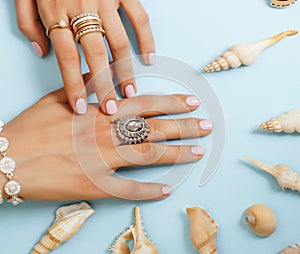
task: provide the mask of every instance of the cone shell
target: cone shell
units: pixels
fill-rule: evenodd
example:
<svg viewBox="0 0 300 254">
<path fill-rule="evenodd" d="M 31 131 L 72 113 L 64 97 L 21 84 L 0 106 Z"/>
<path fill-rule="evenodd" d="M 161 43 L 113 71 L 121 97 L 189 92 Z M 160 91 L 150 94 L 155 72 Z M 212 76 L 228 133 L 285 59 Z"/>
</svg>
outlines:
<svg viewBox="0 0 300 254">
<path fill-rule="evenodd" d="M 295 244 L 295 245 L 287 247 L 278 254 L 300 254 L 300 244 Z"/>
<path fill-rule="evenodd" d="M 281 114 L 278 116 L 260 125 L 260 128 L 263 130 L 271 131 L 288 133 L 292 133 L 296 132 L 300 133 L 300 109 L 294 109 L 285 113 Z"/>
<path fill-rule="evenodd" d="M 54 222 L 45 235 L 44 235 L 31 253 L 32 254 L 46 254 L 53 250 L 57 248 L 63 243 L 69 240 L 79 231 L 86 219 L 90 217 L 94 212 L 92 208 L 86 203 L 82 201 L 82 203 L 66 206 L 59 208 L 56 212 L 56 218 Z"/>
<path fill-rule="evenodd" d="M 190 221 L 190 236 L 192 244 L 196 250 L 198 250 L 202 254 L 217 254 L 216 238 L 218 230 L 218 225 L 209 213 L 202 207 L 198 206 L 199 207 L 186 208 L 187 213 Z"/>
<path fill-rule="evenodd" d="M 261 204 L 257 204 L 248 208 L 246 212 L 246 220 L 250 228 L 256 235 L 264 237 L 271 235 L 276 229 L 277 225 L 277 221 L 275 215 L 271 209 L 265 205 Z"/>
<path fill-rule="evenodd" d="M 285 8 L 290 6 L 296 2 L 298 0 L 271 0 L 271 6 L 275 8 Z"/>
</svg>

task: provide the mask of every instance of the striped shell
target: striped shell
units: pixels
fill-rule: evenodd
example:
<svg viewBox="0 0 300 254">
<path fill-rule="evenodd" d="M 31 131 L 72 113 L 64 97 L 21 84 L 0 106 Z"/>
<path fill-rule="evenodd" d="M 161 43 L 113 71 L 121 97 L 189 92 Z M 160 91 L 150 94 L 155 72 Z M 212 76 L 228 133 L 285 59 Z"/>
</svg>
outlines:
<svg viewBox="0 0 300 254">
<path fill-rule="evenodd" d="M 286 247 L 286 248 L 282 250 L 279 254 L 299 254 L 300 252 L 300 244 L 294 244 L 296 245 Z"/>
</svg>

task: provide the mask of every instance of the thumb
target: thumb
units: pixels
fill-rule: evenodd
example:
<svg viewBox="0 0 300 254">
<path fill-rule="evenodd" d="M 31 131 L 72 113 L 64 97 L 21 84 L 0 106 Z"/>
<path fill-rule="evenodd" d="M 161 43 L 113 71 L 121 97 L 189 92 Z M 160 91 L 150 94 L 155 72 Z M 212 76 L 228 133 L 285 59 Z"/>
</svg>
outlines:
<svg viewBox="0 0 300 254">
<path fill-rule="evenodd" d="M 37 9 L 36 2 L 33 0 L 15 0 L 17 20 L 19 29 L 28 38 L 31 43 L 33 48 L 39 57 L 43 57 L 48 53 L 49 49 L 49 42 L 47 37 L 45 33 L 45 29 L 40 21 L 39 16 Z"/>
</svg>

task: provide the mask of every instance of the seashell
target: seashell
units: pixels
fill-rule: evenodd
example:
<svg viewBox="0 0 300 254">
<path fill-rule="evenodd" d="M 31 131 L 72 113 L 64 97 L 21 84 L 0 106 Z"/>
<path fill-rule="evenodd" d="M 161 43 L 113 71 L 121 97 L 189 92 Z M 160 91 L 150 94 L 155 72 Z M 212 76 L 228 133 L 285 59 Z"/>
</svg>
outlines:
<svg viewBox="0 0 300 254">
<path fill-rule="evenodd" d="M 203 207 L 197 206 L 199 207 L 186 208 L 187 213 L 190 221 L 190 236 L 192 244 L 197 251 L 202 254 L 213 254 L 213 253 L 217 254 L 216 235 L 217 237 L 218 226 L 214 219 L 211 216 Z"/>
<path fill-rule="evenodd" d="M 299 32 L 295 30 L 289 30 L 267 39 L 258 42 L 253 44 L 236 44 L 214 61 L 206 66 L 204 69 L 204 72 L 212 72 L 224 70 L 227 70 L 231 68 L 237 68 L 243 65 L 250 65 L 254 63 L 257 59 L 262 51 L 267 48 L 277 43 L 285 37 L 294 35 Z"/>
<path fill-rule="evenodd" d="M 113 254 L 129 254 L 127 253 L 134 254 L 159 254 L 158 250 L 157 249 L 153 243 L 148 239 L 147 238 L 142 223 L 141 215 L 139 206 L 138 206 L 134 208 L 135 226 L 131 226 L 117 236 L 113 244 L 109 249 Z M 129 240 L 133 238 L 134 242 L 134 246 L 132 250 L 131 252 L 126 243 Z"/>
<path fill-rule="evenodd" d="M 288 113 L 281 114 L 278 116 L 260 125 L 260 128 L 263 130 L 279 132 L 292 133 L 296 132 L 300 133 L 300 109 L 294 109 L 287 112 Z"/>
<path fill-rule="evenodd" d="M 276 179 L 283 190 L 288 189 L 295 190 L 300 192 L 300 176 L 295 172 L 290 169 L 288 165 L 282 164 L 281 164 L 274 166 L 270 166 L 259 161 L 248 157 L 246 155 L 245 159 L 259 167 L 259 168 L 273 176 Z"/>
<path fill-rule="evenodd" d="M 275 215 L 271 209 L 265 205 L 259 204 L 255 204 L 247 209 L 246 214 L 246 220 L 250 228 L 256 235 L 266 237 L 266 236 L 270 236 L 276 229 L 277 225 L 277 221 Z"/>
<path fill-rule="evenodd" d="M 285 8 L 290 6 L 296 2 L 298 0 L 271 0 L 271 6 L 277 8 Z"/>
<path fill-rule="evenodd" d="M 299 254 L 300 252 L 300 244 L 294 244 L 296 245 L 286 247 L 286 248 L 282 250 L 279 254 Z"/>
<path fill-rule="evenodd" d="M 46 254 L 53 250 L 57 248 L 63 243 L 69 240 L 79 231 L 86 219 L 90 217 L 95 211 L 85 202 L 80 203 L 66 206 L 59 208 L 56 212 L 56 218 L 54 222 L 45 235 L 41 239 L 39 243 L 35 246 L 31 253 L 32 254 Z"/>
</svg>

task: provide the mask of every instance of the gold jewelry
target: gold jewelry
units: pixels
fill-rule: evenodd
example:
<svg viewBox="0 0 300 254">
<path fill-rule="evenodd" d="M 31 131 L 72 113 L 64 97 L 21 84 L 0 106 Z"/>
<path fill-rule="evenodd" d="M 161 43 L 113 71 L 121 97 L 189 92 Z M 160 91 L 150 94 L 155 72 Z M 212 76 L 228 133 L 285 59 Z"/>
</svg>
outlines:
<svg viewBox="0 0 300 254">
<path fill-rule="evenodd" d="M 46 29 L 46 34 L 49 38 L 50 36 L 50 34 L 53 29 L 68 29 L 72 31 L 71 26 L 67 24 L 67 22 L 63 20 L 60 20 L 59 22 L 51 26 Z"/>
<path fill-rule="evenodd" d="M 98 14 L 94 13 L 84 13 L 79 15 L 78 15 L 71 20 L 70 24 L 73 30 L 74 35 L 75 37 L 75 41 L 80 43 L 80 39 L 85 35 L 89 34 L 90 33 L 100 33 L 104 36 L 105 32 L 102 26 L 102 22 Z"/>
<path fill-rule="evenodd" d="M 9 147 L 9 143 L 8 139 L 4 137 L 0 137 L 0 154 L 2 155 L 2 159 L 0 161 L 0 172 L 1 172 L 5 175 L 8 180 L 5 184 L 4 187 L 4 192 L 11 198 L 7 200 L 14 205 L 17 205 L 23 201 L 22 199 L 17 196 L 21 192 L 22 188 L 21 184 L 17 181 L 13 179 L 13 173 L 16 167 L 16 162 L 11 158 L 6 156 L 7 151 Z M 1 132 L 4 126 L 4 122 L 0 121 L 0 132 Z M 0 198 L 1 200 L 2 198 L 2 194 Z"/>
</svg>

